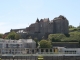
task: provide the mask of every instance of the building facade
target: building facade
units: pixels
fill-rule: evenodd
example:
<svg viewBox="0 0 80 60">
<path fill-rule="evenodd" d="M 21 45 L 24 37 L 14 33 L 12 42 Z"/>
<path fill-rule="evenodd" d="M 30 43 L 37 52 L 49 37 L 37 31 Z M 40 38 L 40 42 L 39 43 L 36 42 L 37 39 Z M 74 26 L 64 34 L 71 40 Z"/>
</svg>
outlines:
<svg viewBox="0 0 80 60">
<path fill-rule="evenodd" d="M 10 55 L 11 53 L 14 54 L 14 51 L 15 51 L 15 53 L 21 53 L 21 51 L 23 51 L 23 49 L 25 49 L 25 48 L 36 48 L 36 42 L 34 40 L 31 39 L 19 39 L 19 40 L 4 40 L 4 39 L 0 39 L 0 49 L 2 49 L 2 50 L 0 50 L 0 52 L 2 52 L 2 54 L 5 54 L 6 53 L 6 54 L 9 53 Z M 8 49 L 8 50 L 7 50 Z M 15 49 L 15 50 L 14 50 Z"/>
</svg>

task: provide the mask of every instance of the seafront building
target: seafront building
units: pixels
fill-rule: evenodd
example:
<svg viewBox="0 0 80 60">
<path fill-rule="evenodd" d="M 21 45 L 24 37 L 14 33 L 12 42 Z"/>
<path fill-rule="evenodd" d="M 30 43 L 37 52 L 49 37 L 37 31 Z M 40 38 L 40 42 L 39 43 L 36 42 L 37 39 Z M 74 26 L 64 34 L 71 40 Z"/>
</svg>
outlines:
<svg viewBox="0 0 80 60">
<path fill-rule="evenodd" d="M 0 53 L 3 54 L 14 54 L 14 52 L 17 53 L 21 53 L 22 50 L 20 49 L 31 48 L 36 48 L 36 42 L 34 40 L 30 39 L 24 39 L 14 40 L 10 40 L 6 39 L 8 40 L 2 39 L 0 39 Z"/>
<path fill-rule="evenodd" d="M 44 60 L 65 60 L 63 59 L 69 60 L 73 60 L 71 59 L 75 60 L 79 60 L 80 58 L 80 48 L 70 48 L 60 47 L 46 48 L 36 48 L 36 42 L 35 41 L 31 39 L 27 39 L 13 40 L 8 40 L 0 39 L 0 58 L 5 59 L 3 60 L 7 59 L 10 60 L 14 59 L 12 60 L 17 59 L 25 60 L 23 59 L 28 60 L 26 59 L 33 60 L 37 60 L 37 56 L 40 56 L 38 55 L 43 56 Z"/>
<path fill-rule="evenodd" d="M 70 48 L 60 47 L 46 48 L 36 48 L 36 42 L 34 40 L 30 39 L 24 39 L 14 40 L 10 40 L 0 39 L 0 54 L 80 54 L 80 48 Z"/>
</svg>

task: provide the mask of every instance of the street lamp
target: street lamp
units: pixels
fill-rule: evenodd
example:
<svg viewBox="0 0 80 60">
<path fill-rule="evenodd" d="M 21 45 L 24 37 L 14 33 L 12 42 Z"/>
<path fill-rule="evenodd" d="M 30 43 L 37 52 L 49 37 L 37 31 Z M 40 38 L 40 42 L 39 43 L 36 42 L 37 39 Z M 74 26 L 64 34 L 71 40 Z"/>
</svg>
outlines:
<svg viewBox="0 0 80 60">
<path fill-rule="evenodd" d="M 14 60 L 14 56 L 15 57 L 13 54 L 13 60 Z"/>
</svg>

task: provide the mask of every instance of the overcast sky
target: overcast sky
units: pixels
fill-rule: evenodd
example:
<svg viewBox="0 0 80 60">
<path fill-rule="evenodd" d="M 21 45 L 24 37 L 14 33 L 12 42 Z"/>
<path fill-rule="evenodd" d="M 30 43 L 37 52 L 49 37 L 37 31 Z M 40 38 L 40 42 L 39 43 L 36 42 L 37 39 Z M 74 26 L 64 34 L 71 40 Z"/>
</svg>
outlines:
<svg viewBox="0 0 80 60">
<path fill-rule="evenodd" d="M 55 18 L 53 17 L 56 17 L 60 15 L 64 15 L 69 21 L 69 24 L 74 26 L 78 26 L 80 22 L 80 0 L 0 0 L 0 33 L 1 33 L 9 32 L 11 30 L 9 29 L 14 29 L 25 28 L 29 26 L 30 24 L 35 22 L 37 18 L 41 19 L 42 18 L 49 18 L 51 20 Z"/>
</svg>

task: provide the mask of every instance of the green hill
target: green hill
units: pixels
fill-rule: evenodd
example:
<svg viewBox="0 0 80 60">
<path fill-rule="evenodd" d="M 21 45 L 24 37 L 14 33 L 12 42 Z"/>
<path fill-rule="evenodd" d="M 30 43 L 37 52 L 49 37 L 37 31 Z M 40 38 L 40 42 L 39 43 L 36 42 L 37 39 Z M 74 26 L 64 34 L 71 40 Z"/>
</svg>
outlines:
<svg viewBox="0 0 80 60">
<path fill-rule="evenodd" d="M 80 28 L 79 27 L 75 27 L 71 26 L 70 28 L 69 26 L 69 34 L 51 34 L 48 36 L 48 40 L 52 41 L 53 42 L 79 42 L 80 40 Z"/>
</svg>

